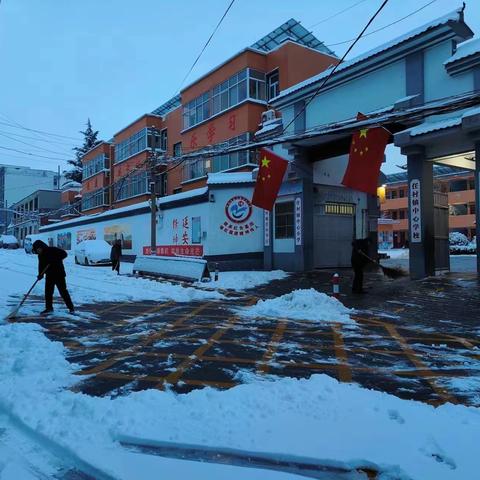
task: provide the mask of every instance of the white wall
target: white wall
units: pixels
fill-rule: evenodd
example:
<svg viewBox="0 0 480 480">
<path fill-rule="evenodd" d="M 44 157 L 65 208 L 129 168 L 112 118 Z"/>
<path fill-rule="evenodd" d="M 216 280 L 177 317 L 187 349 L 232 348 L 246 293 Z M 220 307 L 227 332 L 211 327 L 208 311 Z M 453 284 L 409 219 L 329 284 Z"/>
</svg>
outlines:
<svg viewBox="0 0 480 480">
<path fill-rule="evenodd" d="M 239 184 L 228 189 L 222 188 L 211 188 L 210 192 L 215 196 L 215 202 L 210 203 L 209 228 L 207 235 L 207 255 L 217 255 L 232 254 L 250 252 L 263 252 L 263 210 L 253 206 L 251 208 L 251 215 L 246 221 L 236 224 L 228 219 L 225 209 L 227 202 L 233 197 L 238 196 L 242 196 L 249 200 L 251 199 L 253 191 L 253 186 L 247 186 Z M 232 226 L 244 227 L 253 222 L 254 231 L 241 235 L 232 235 L 219 227 L 226 222 Z"/>
<path fill-rule="evenodd" d="M 204 249 L 204 255 L 216 255 L 263 252 L 263 219 L 262 210 L 252 206 L 249 218 L 239 222 L 233 222 L 228 219 L 225 208 L 228 201 L 234 196 L 243 196 L 249 201 L 252 195 L 253 187 L 237 185 L 230 188 L 212 188 L 215 202 L 206 202 L 159 211 L 157 218 L 157 246 L 186 245 L 193 247 L 201 244 Z M 96 239 L 104 239 L 105 228 L 116 226 L 123 226 L 123 232 L 131 231 L 132 249 L 124 247 L 123 254 L 143 254 L 143 247 L 150 246 L 150 213 L 143 214 L 108 220 L 71 227 L 66 226 L 57 230 L 50 232 L 41 233 L 43 240 L 47 243 L 49 238 L 53 239 L 53 244 L 58 247 L 58 234 L 66 234 L 70 232 L 72 252 L 77 242 L 77 234 L 82 231 L 94 230 Z M 192 244 L 192 217 L 200 217 L 202 235 L 200 244 Z M 238 231 L 239 235 L 233 235 L 220 228 L 226 221 L 233 231 Z M 253 232 L 246 232 L 245 226 L 253 221 Z M 187 233 L 185 238 L 188 243 L 184 243 L 183 233 Z M 177 244 L 173 239 L 177 235 Z M 173 223 L 176 219 L 176 229 Z"/>
<path fill-rule="evenodd" d="M 406 83 L 405 62 L 402 60 L 340 85 L 317 96 L 307 108 L 306 117 L 306 129 L 330 122 L 344 120 L 356 116 L 357 112 L 365 113 L 388 106 L 406 95 Z M 285 112 L 282 108 L 282 117 Z"/>
<path fill-rule="evenodd" d="M 468 72 L 453 76 L 453 77 L 448 74 L 443 64 L 452 54 L 452 45 L 451 41 L 447 41 L 425 50 L 424 53 L 424 74 L 425 102 L 454 95 L 461 93 L 468 92 L 473 90 L 473 76 L 472 72 Z"/>
</svg>

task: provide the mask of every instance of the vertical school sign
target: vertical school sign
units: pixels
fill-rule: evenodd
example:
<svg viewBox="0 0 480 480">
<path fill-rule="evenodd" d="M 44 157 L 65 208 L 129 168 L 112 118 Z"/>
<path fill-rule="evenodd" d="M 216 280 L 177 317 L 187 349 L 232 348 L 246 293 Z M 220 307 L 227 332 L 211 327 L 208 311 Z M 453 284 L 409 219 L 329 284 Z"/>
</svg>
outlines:
<svg viewBox="0 0 480 480">
<path fill-rule="evenodd" d="M 410 205 L 410 239 L 411 243 L 422 243 L 421 218 L 421 200 L 420 181 L 417 179 L 412 179 L 410 182 L 409 201 Z"/>
</svg>

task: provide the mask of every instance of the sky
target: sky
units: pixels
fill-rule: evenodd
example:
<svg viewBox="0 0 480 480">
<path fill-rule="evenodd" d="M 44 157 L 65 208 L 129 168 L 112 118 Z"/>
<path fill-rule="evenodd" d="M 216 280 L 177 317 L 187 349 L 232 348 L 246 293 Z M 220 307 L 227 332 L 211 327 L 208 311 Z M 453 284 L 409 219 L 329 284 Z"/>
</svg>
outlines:
<svg viewBox="0 0 480 480">
<path fill-rule="evenodd" d="M 0 0 L 0 162 L 56 170 L 58 165 L 65 169 L 67 159 L 72 157 L 72 148 L 82 142 L 80 132 L 89 118 L 102 139 L 108 140 L 118 131 L 146 112 L 150 112 L 177 93 L 182 86 L 182 80 L 231 0 Z M 183 86 L 189 83 L 291 18 L 298 20 L 327 45 L 355 38 L 382 2 L 378 0 L 236 0 L 212 41 Z M 398 23 L 362 39 L 346 59 L 351 58 L 453 10 L 462 4 L 456 0 L 436 0 L 425 8 Z M 431 2 L 427 0 L 391 0 L 366 32 L 396 21 Z M 480 32 L 480 0 L 466 0 L 465 19 L 474 32 Z M 396 147 L 387 150 L 387 163 L 383 169 L 387 174 L 399 169 L 395 166 L 405 162 Z M 349 43 L 330 46 L 340 58 L 349 47 Z M 351 9 L 333 18 L 329 17 L 353 5 Z M 19 128 L 19 126 L 50 133 L 39 133 Z"/>
</svg>

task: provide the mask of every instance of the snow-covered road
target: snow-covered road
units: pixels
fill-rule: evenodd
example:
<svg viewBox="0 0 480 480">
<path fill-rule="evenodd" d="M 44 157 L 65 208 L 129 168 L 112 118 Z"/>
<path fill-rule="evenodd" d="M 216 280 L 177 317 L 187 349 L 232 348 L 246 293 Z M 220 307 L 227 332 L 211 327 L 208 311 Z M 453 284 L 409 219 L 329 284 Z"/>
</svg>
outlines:
<svg viewBox="0 0 480 480">
<path fill-rule="evenodd" d="M 201 480 L 300 479 L 293 474 L 136 454 L 121 447 L 117 439 L 123 435 L 158 441 L 226 448 L 339 462 L 345 465 L 373 464 L 385 472 L 384 479 L 452 480 L 474 478 L 479 468 L 477 449 L 480 442 L 480 408 L 448 404 L 436 408 L 419 402 L 402 400 L 391 395 L 338 381 L 325 375 L 313 375 L 310 379 L 274 378 L 251 375 L 243 384 L 225 391 L 206 388 L 181 395 L 171 391 L 147 390 L 115 398 L 89 396 L 69 390 L 78 380 L 74 367 L 65 358 L 65 347 L 60 343 L 50 341 L 37 324 L 0 324 L 0 408 L 3 412 L 3 438 L 12 439 L 7 448 L 1 446 L 2 430 L 0 430 L 0 480 L 39 478 L 31 465 L 40 468 L 41 474 L 57 467 L 53 461 L 43 465 L 33 452 L 43 449 L 56 448 L 101 471 L 105 477 L 126 480 L 195 478 Z M 106 299 L 167 299 L 222 298 L 220 293 L 125 277 L 118 278 L 108 269 L 78 267 L 69 262 L 67 270 L 74 300 L 78 303 Z M 7 312 L 8 296 L 26 291 L 35 277 L 37 260 L 20 252 L 0 251 L 0 305 L 3 313 Z M 22 439 L 10 431 L 7 418 L 14 418 L 27 430 L 33 432 L 41 445 L 20 448 Z M 43 306 L 34 304 L 27 307 L 33 313 Z M 18 471 L 33 475 L 19 478 Z"/>
</svg>

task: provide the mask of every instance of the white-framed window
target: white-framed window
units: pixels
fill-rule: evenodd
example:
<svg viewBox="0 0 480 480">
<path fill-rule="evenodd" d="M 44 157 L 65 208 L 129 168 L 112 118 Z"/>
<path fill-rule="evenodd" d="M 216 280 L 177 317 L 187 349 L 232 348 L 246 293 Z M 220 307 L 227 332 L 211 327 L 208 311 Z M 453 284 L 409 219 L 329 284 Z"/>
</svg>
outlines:
<svg viewBox="0 0 480 480">
<path fill-rule="evenodd" d="M 294 239 L 294 201 L 286 201 L 284 202 L 280 202 L 275 204 L 275 239 Z"/>
<path fill-rule="evenodd" d="M 192 244 L 200 244 L 201 242 L 201 217 L 192 217 Z"/>
</svg>

